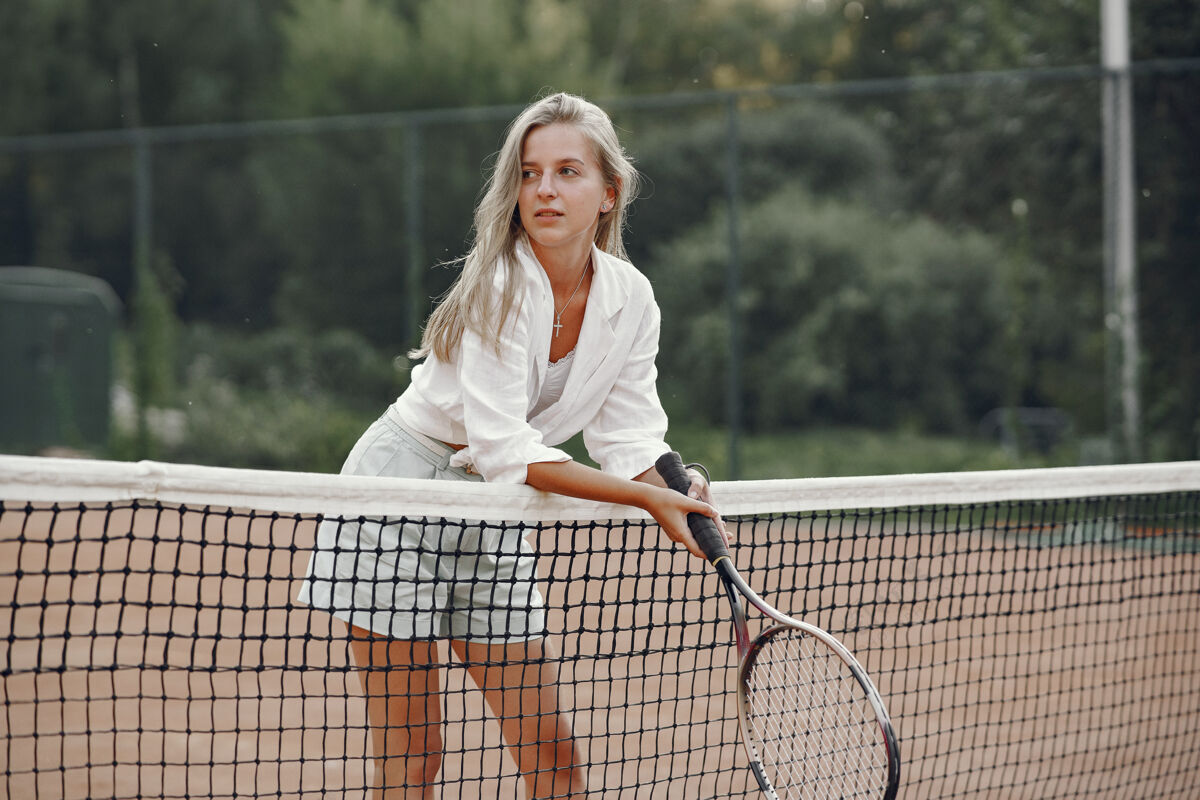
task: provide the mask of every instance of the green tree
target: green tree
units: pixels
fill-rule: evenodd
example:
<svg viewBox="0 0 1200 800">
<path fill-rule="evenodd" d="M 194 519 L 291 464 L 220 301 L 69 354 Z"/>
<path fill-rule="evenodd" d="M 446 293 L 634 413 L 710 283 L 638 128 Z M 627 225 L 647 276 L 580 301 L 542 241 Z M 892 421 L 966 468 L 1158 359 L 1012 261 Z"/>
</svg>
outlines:
<svg viewBox="0 0 1200 800">
<path fill-rule="evenodd" d="M 878 130 L 832 103 L 782 102 L 758 108 L 744 108 L 737 115 L 737 166 L 742 194 L 750 199 L 763 197 L 786 184 L 800 182 L 817 196 L 841 199 L 878 208 L 894 208 L 903 204 L 903 188 L 897 180 L 888 143 Z M 692 117 L 648 111 L 633 121 L 629 145 L 637 157 L 638 166 L 651 184 L 650 196 L 634 206 L 630 235 L 630 250 L 636 261 L 647 255 L 653 244 L 682 235 L 725 203 L 730 131 L 726 107 L 705 108 Z"/>
<path fill-rule="evenodd" d="M 916 225 L 970 256 L 992 248 L 1003 280 L 1000 295 L 1025 319 L 1050 297 L 1059 305 L 1060 326 L 1026 325 L 1037 337 L 1001 337 L 1019 355 L 1007 399 L 1068 407 L 1088 430 L 1104 427 L 1099 81 L 1027 79 L 885 93 L 862 83 L 837 96 L 838 81 L 1098 63 L 1099 17 L 1095 0 L 989 0 L 957 5 L 931 0 L 692 0 L 671 3 L 447 0 L 124 0 L 28 0 L 0 7 L 0 135 L 517 104 L 550 89 L 573 89 L 603 100 L 620 95 L 817 83 L 839 98 L 819 107 L 756 99 L 743 104 L 739 144 L 743 212 L 784 220 L 760 204 L 788 189 L 844 210 L 836 218 L 876 222 L 894 243 Z M 415 138 L 406 130 L 182 141 L 154 147 L 154 251 L 147 261 L 186 321 L 212 320 L 246 333 L 285 323 L 319 331 L 351 325 L 391 353 L 407 344 L 410 307 L 422 314 L 454 273 L 428 267 L 460 255 L 470 234 L 470 209 L 509 112 L 473 122 L 424 120 Z M 1155 457 L 1194 457 L 1200 416 L 1200 329 L 1191 322 L 1200 297 L 1194 266 L 1200 255 L 1195 222 L 1200 204 L 1195 73 L 1136 75 L 1140 289 L 1146 407 Z M 0 261 L 74 268 L 108 279 L 132 307 L 131 152 L 113 148 L 0 155 Z M 664 267 L 651 248 L 706 237 L 717 252 L 727 153 L 725 109 L 718 102 L 703 110 L 623 108 L 617 114 L 654 193 L 636 208 L 629 237 L 636 261 L 654 275 Z M 1194 56 L 1200 37 L 1200 19 L 1191 0 L 1148 0 L 1130 5 L 1135 60 Z M 917 240 L 912 245 L 934 263 L 943 251 Z M 419 298 L 404 275 L 420 270 Z"/>
<path fill-rule="evenodd" d="M 297 0 L 278 18 L 286 53 L 280 76 L 279 108 L 286 114 L 310 115 L 388 111 L 527 102 L 547 87 L 590 92 L 602 87 L 586 37 L 585 21 L 576 4 L 557 0 L 430 0 L 403 3 L 386 0 Z"/>
<path fill-rule="evenodd" d="M 270 21 L 286 0 L 246 3 L 235 0 L 180 0 L 168 4 L 144 0 L 84 2 L 22 2 L 6 4 L 0 11 L 0 107 L 0 135 L 44 133 L 255 119 L 264 115 L 263 90 L 274 80 L 277 51 Z M 12 248 L 0 256 L 10 263 L 41 263 L 100 275 L 127 297 L 132 289 L 130 153 L 123 148 L 28 154 L 0 161 L 0 191 L 8 197 L 12 234 L 0 238 Z M 200 163 L 196 173 L 185 168 L 159 173 L 158 198 L 194 197 L 208 192 L 206 164 Z M 202 271 L 189 248 L 174 248 L 166 212 L 156 238 L 187 282 Z M 155 206 L 160 212 L 173 206 L 163 201 Z M 203 252 L 196 254 L 205 262 L 217 261 Z M 240 166 L 226 163 L 226 171 Z"/>
<path fill-rule="evenodd" d="M 480 122 L 312 137 L 286 141 L 255 160 L 254 172 L 266 229 L 287 259 L 275 300 L 276 318 L 315 329 L 354 324 L 374 341 L 401 350 L 416 343 L 409 336 L 429 309 L 430 299 L 444 290 L 446 273 L 429 273 L 429 266 L 461 256 L 469 236 L 473 201 L 483 183 L 485 159 L 497 149 L 507 114 Z M 498 2 L 439 0 L 405 5 L 379 0 L 299 0 L 279 21 L 285 50 L 276 107 L 281 116 L 302 116 L 527 102 L 552 88 L 593 93 L 602 88 L 584 33 L 585 20 L 574 4 L 551 0 Z M 419 216 L 420 247 L 410 249 L 408 215 Z M 418 270 L 421 298 L 410 297 L 415 280 L 405 275 Z M 408 263 L 416 251 L 424 262 Z"/>
<path fill-rule="evenodd" d="M 1200 75 L 1193 73 L 1138 76 L 1135 80 L 1137 179 L 1141 190 L 1137 210 L 1143 391 L 1147 427 L 1150 432 L 1147 453 L 1154 459 L 1200 459 L 1200 327 L 1195 323 L 1200 301 L 1200 227 L 1200 152 L 1194 144 L 1200 140 Z M 1195 57 L 1200 47 L 1200 14 L 1189 0 L 1149 0 L 1131 7 L 1132 46 L 1134 60 Z"/>
<path fill-rule="evenodd" d="M 1019 265 L 992 240 L 977 233 L 957 233 L 926 219 L 835 200 L 818 200 L 798 184 L 791 184 L 747 205 L 740 234 L 743 257 L 742 289 L 736 299 L 743 340 L 743 401 L 752 430 L 827 424 L 851 424 L 970 434 L 987 410 L 1010 403 L 1013 390 L 1021 384 L 1021 360 L 1038 338 L 1055 334 L 1054 309 L 1034 290 L 1045 277 L 1030 264 Z M 723 241 L 727 223 L 722 210 L 707 223 L 654 250 L 655 277 L 664 316 L 663 340 L 672 343 L 661 356 L 668 396 L 713 422 L 724 419 L 722 387 L 728 366 L 728 319 L 723 301 L 725 266 Z"/>
</svg>

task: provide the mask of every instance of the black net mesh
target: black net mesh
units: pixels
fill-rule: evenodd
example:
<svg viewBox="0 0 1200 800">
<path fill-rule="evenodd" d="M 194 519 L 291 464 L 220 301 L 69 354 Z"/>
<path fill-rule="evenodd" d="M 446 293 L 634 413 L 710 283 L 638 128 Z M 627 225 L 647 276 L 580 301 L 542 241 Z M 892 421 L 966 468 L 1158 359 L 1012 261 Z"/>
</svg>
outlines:
<svg viewBox="0 0 1200 800">
<path fill-rule="evenodd" d="M 838 635 L 871 674 L 887 704 L 904 756 L 901 798 L 1194 798 L 1200 759 L 1200 492 L 1139 492 L 1135 494 L 878 509 L 749 514 L 730 518 L 739 570 L 770 604 Z M 8 495 L 0 505 L 0 791 L 11 798 L 256 797 L 362 797 L 375 778 L 392 785 L 417 779 L 375 769 L 373 734 L 396 734 L 367 713 L 363 677 L 394 674 L 381 660 L 355 661 L 356 634 L 340 620 L 297 600 L 322 516 L 141 500 L 99 503 L 30 502 Z M 441 762 L 434 781 L 443 798 L 524 796 L 517 760 L 502 738 L 538 717 L 527 696 L 494 711 L 477 687 L 515 674 L 569 725 L 582 783 L 604 798 L 756 797 L 757 789 L 738 741 L 734 651 L 723 590 L 708 566 L 671 546 L 651 522 L 629 519 L 600 522 L 483 523 L 475 529 L 523 538 L 544 604 L 544 650 L 493 633 L 491 644 L 468 648 L 432 634 L 409 646 L 433 659 L 415 669 L 436 676 Z M 450 535 L 456 520 L 389 517 L 387 521 L 440 532 L 430 558 L 462 561 Z M 555 749 L 528 742 L 524 763 L 553 779 L 553 765 L 536 761 Z M 329 516 L 325 525 L 356 525 L 362 520 Z M 572 746 L 560 727 L 559 757 Z"/>
</svg>

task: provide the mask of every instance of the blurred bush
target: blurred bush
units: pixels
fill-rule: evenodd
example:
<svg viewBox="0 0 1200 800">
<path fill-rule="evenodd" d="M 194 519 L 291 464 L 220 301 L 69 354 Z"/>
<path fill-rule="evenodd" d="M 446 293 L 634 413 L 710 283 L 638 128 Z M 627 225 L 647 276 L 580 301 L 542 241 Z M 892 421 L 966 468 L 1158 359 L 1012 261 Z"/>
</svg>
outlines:
<svg viewBox="0 0 1200 800">
<path fill-rule="evenodd" d="M 179 462 L 289 470 L 336 472 L 357 438 L 406 385 L 408 367 L 370 345 L 362 335 L 346 330 L 327 330 L 315 334 L 288 327 L 255 334 L 200 325 L 188 329 L 180 344 L 177 406 L 186 421 L 180 442 L 163 444 L 165 458 Z"/>
<path fill-rule="evenodd" d="M 928 219 L 878 211 L 836 200 L 819 200 L 801 186 L 792 184 L 744 207 L 740 229 L 742 280 L 736 302 L 741 322 L 743 401 L 751 430 L 826 424 L 852 424 L 879 427 L 913 426 L 932 432 L 970 433 L 989 409 L 1010 403 L 1026 383 L 1021 357 L 1032 341 L 1054 337 L 1055 319 L 1048 294 L 1037 289 L 1044 273 L 1034 264 L 1019 262 L 982 234 L 949 230 Z M 713 423 L 723 418 L 730 338 L 725 281 L 727 220 L 720 210 L 707 223 L 655 249 L 651 260 L 664 316 L 662 370 L 672 405 L 685 404 L 699 418 Z"/>
</svg>

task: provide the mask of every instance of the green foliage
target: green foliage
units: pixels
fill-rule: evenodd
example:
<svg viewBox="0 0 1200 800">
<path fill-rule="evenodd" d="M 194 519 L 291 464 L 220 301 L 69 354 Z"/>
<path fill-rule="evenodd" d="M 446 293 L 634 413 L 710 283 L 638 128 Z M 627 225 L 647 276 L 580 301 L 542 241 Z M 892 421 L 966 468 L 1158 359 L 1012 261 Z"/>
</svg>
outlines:
<svg viewBox="0 0 1200 800">
<path fill-rule="evenodd" d="M 555 0 L 431 0 L 402 6 L 383 0 L 297 0 L 279 22 L 287 50 L 281 77 L 281 103 L 288 113 L 311 115 L 515 102 L 524 103 L 548 86 L 547 76 L 553 76 L 554 87 L 589 92 L 600 88 L 586 38 L 585 21 L 576 4 Z"/>
<path fill-rule="evenodd" d="M 1171 58 L 1195 58 L 1197 51 L 1197 43 L 1200 39 L 1200 18 L 1195 3 L 1190 0 L 1141 0 L 1136 4 L 1131 4 L 1130 19 L 1131 57 L 1136 60 Z"/>
<path fill-rule="evenodd" d="M 1200 296 L 1200 150 L 1195 143 L 1200 140 L 1200 74 L 1160 76 L 1135 84 L 1137 181 L 1142 190 L 1138 202 L 1140 333 L 1143 352 L 1144 398 L 1148 439 L 1146 453 L 1155 460 L 1200 459 L 1200 325 L 1196 325 Z M 1195 57 L 1200 39 L 1200 17 L 1194 3 L 1184 0 L 1159 0 L 1132 17 L 1134 58 Z"/>
<path fill-rule="evenodd" d="M 291 329 L 277 329 L 258 335 L 201 326 L 191 329 L 181 350 L 180 407 L 186 419 L 185 438 L 169 447 L 171 459 L 195 463 L 310 471 L 337 471 L 353 443 L 372 420 L 402 391 L 407 379 L 407 363 L 390 359 L 368 344 L 361 335 L 345 330 L 331 330 L 314 335 Z"/>
<path fill-rule="evenodd" d="M 909 429 L 886 430 L 841 426 L 819 426 L 814 428 L 745 435 L 740 443 L 741 479 L 746 480 L 900 474 L 1065 466 L 1079 464 L 1078 444 L 1068 443 L 1049 455 L 1014 455 L 995 443 L 971 436 L 953 436 L 924 433 Z M 670 444 L 690 460 L 700 461 L 709 468 L 715 480 L 729 480 L 727 434 L 725 429 L 687 426 L 670 431 Z"/>
<path fill-rule="evenodd" d="M 1019 279 L 1014 261 L 985 236 L 950 231 L 928 220 L 881 213 L 840 201 L 817 201 L 805 189 L 790 185 L 745 208 L 740 234 L 742 277 L 737 306 L 742 326 L 745 415 L 755 429 L 822 424 L 863 424 L 882 428 L 913 425 L 930 431 L 969 432 L 987 410 L 1005 404 L 1020 386 L 1012 355 L 1054 322 L 1047 308 L 1029 311 L 1018 328 L 1008 320 L 1022 308 L 1012 291 L 1019 281 L 1038 281 L 1034 265 L 1026 264 Z M 724 379 L 728 366 L 729 332 L 722 300 L 726 271 L 724 213 L 654 252 L 654 272 L 663 309 L 664 341 L 672 343 L 659 358 L 669 391 L 711 422 L 723 419 Z"/>
<path fill-rule="evenodd" d="M 133 93 L 144 124 L 157 125 L 260 117 L 259 101 L 275 70 L 276 42 L 268 23 L 289 0 L 175 0 L 169 4 L 151 0 L 90 0 L 86 3 L 58 0 L 6 3 L 0 9 L 0 97 L 0 131 L 8 134 L 124 127 L 136 121 L 122 118 L 127 106 L 121 93 Z"/>
<path fill-rule="evenodd" d="M 914 208 L 922 209 L 950 228 L 983 231 L 1020 260 L 1046 265 L 1046 280 L 1040 292 L 1057 296 L 1059 314 L 1072 320 L 1072 329 L 1061 328 L 1051 337 L 1028 340 L 1034 351 L 1024 366 L 1038 382 L 1038 396 L 1026 403 L 1070 407 L 1085 427 L 1099 431 L 1105 424 L 1102 408 L 1092 400 L 1104 396 L 1103 341 L 1093 342 L 1091 334 L 1103 329 L 1103 218 L 1099 126 L 1094 124 L 1064 124 L 1064 120 L 1092 119 L 1100 105 L 1096 83 L 1028 83 L 1017 81 L 971 91 L 913 92 L 893 99 L 891 141 L 895 151 L 906 156 L 894 162 Z M 1046 300 L 1029 293 L 1030 300 Z"/>
<path fill-rule="evenodd" d="M 248 164 L 261 202 L 263 227 L 287 263 L 270 307 L 275 321 L 316 330 L 353 323 L 373 341 L 399 350 L 412 346 L 433 298 L 446 289 L 441 275 L 427 275 L 430 264 L 453 259 L 465 251 L 473 202 L 481 185 L 484 159 L 497 148 L 505 121 L 457 126 L 446 132 L 427 127 L 421 136 L 411 128 L 294 139 L 254 156 Z M 437 0 L 405 5 L 379 0 L 298 0 L 278 23 L 285 50 L 275 107 L 282 116 L 304 116 L 527 101 L 550 88 L 592 92 L 600 89 L 577 5 L 558 1 Z M 422 241 L 411 241 L 415 229 Z"/>
<path fill-rule="evenodd" d="M 855 94 L 823 103 L 754 99 L 741 103 L 738 132 L 744 252 L 742 304 L 752 359 L 744 376 L 782 390 L 753 400 L 754 424 L 811 418 L 967 427 L 988 403 L 1063 406 L 1090 432 L 1105 427 L 1099 82 L 1037 78 L 1007 83 Z M 565 88 L 598 97 L 771 86 L 1097 63 L 1100 6 L 1093 0 L 987 0 L 956 4 L 926 0 L 691 0 L 687 2 L 520 0 L 93 0 L 43 0 L 0 5 L 0 134 L 9 135 L 523 103 L 546 90 Z M 173 359 L 169 314 L 255 334 L 281 324 L 302 339 L 347 326 L 387 352 L 399 352 L 453 273 L 428 267 L 460 255 L 470 234 L 470 209 L 510 111 L 499 107 L 494 119 L 439 124 L 422 115 L 419 135 L 403 129 L 171 142 L 152 150 L 156 276 L 135 299 L 130 152 L 120 146 L 0 154 L 0 262 L 74 269 L 103 277 L 158 330 L 140 344 L 151 362 L 142 391 L 157 405 L 190 383 L 160 366 Z M 653 183 L 652 195 L 636 205 L 629 238 L 634 260 L 656 280 L 670 326 L 685 312 L 683 355 L 664 345 L 667 402 L 720 420 L 723 386 L 727 110 L 719 96 L 705 111 L 645 103 L 618 111 L 628 145 Z M 1194 74 L 1136 75 L 1141 316 L 1148 450 L 1156 457 L 1195 458 L 1200 414 L 1200 326 L 1196 326 L 1200 150 Z M 1200 33 L 1194 0 L 1145 0 L 1130 6 L 1134 59 L 1192 56 Z M 234 388 L 239 408 L 286 409 L 287 381 L 255 388 L 253 367 L 214 380 Z M 350 399 L 303 393 L 308 415 L 337 417 Z M 698 390 L 692 372 L 719 382 Z M 802 400 L 802 414 L 787 408 L 792 391 Z"/>
<path fill-rule="evenodd" d="M 169 451 L 170 459 L 178 462 L 296 471 L 337 472 L 356 439 L 374 418 L 369 414 L 355 413 L 324 398 L 308 398 L 284 392 L 244 393 L 228 382 L 208 382 L 197 385 L 188 410 L 188 437 L 183 444 Z"/>
<path fill-rule="evenodd" d="M 266 304 L 269 317 L 289 326 L 316 330 L 353 323 L 374 341 L 402 347 L 409 322 L 404 316 L 405 230 L 397 213 L 404 208 L 403 135 L 396 132 L 288 141 L 281 147 L 257 154 L 250 166 L 264 214 L 262 224 L 284 258 L 277 285 Z"/>
<path fill-rule="evenodd" d="M 189 390 L 204 382 L 233 384 L 246 392 L 295 394 L 310 398 L 328 397 L 357 410 L 376 410 L 391 401 L 407 384 L 408 363 L 404 358 L 386 356 L 371 345 L 359 334 L 348 329 L 331 329 L 313 334 L 298 329 L 276 328 L 253 336 L 237 330 L 198 325 L 191 328 L 181 353 L 182 379 Z"/>
<path fill-rule="evenodd" d="M 621 83 L 644 93 L 816 82 L 1086 63 L 1097 62 L 1099 24 L 1097 0 L 978 0 L 968 3 L 949 3 L 938 0 L 890 0 L 883 2 L 848 0 L 701 0 L 649 3 L 636 0 L 588 4 L 591 35 L 598 52 L 612 53 L 609 68 Z M 1133 16 L 1166 16 L 1154 6 L 1176 5 L 1178 18 L 1189 0 L 1158 0 L 1154 3 L 1134 3 Z"/>
<path fill-rule="evenodd" d="M 801 182 L 819 196 L 842 198 L 876 208 L 892 208 L 899 204 L 902 190 L 894 174 L 891 151 L 882 135 L 859 119 L 830 104 L 808 102 L 739 111 L 737 155 L 740 188 L 744 197 L 761 198 L 788 183 Z M 726 203 L 730 130 L 727 116 L 718 111 L 695 119 L 661 118 L 638 120 L 629 145 L 637 157 L 638 166 L 653 187 L 650 196 L 634 206 L 630 237 L 631 254 L 641 267 L 651 244 L 676 237 Z"/>
</svg>

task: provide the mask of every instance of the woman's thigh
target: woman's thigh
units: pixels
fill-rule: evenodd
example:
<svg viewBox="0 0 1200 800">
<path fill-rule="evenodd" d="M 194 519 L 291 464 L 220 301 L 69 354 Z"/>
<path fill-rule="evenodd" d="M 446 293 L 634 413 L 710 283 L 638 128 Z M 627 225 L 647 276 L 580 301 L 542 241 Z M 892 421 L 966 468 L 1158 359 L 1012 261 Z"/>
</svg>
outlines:
<svg viewBox="0 0 1200 800">
<path fill-rule="evenodd" d="M 570 722 L 560 704 L 558 663 L 549 640 L 539 638 L 506 644 L 492 644 L 451 639 L 451 645 L 459 659 L 465 663 L 473 680 L 482 691 L 489 706 L 500 721 L 506 743 L 513 746 L 534 744 L 538 742 L 566 742 L 572 737 Z"/>
<path fill-rule="evenodd" d="M 415 729 L 424 726 L 437 727 L 441 721 L 440 679 L 438 642 L 429 640 L 402 640 L 379 635 L 357 626 L 350 626 L 349 641 L 352 657 L 358 672 L 368 704 L 368 713 L 377 734 L 393 735 L 400 733 L 422 740 L 435 735 L 432 731 L 418 734 Z M 421 752 L 426 749 L 415 742 L 414 751 Z"/>
</svg>

